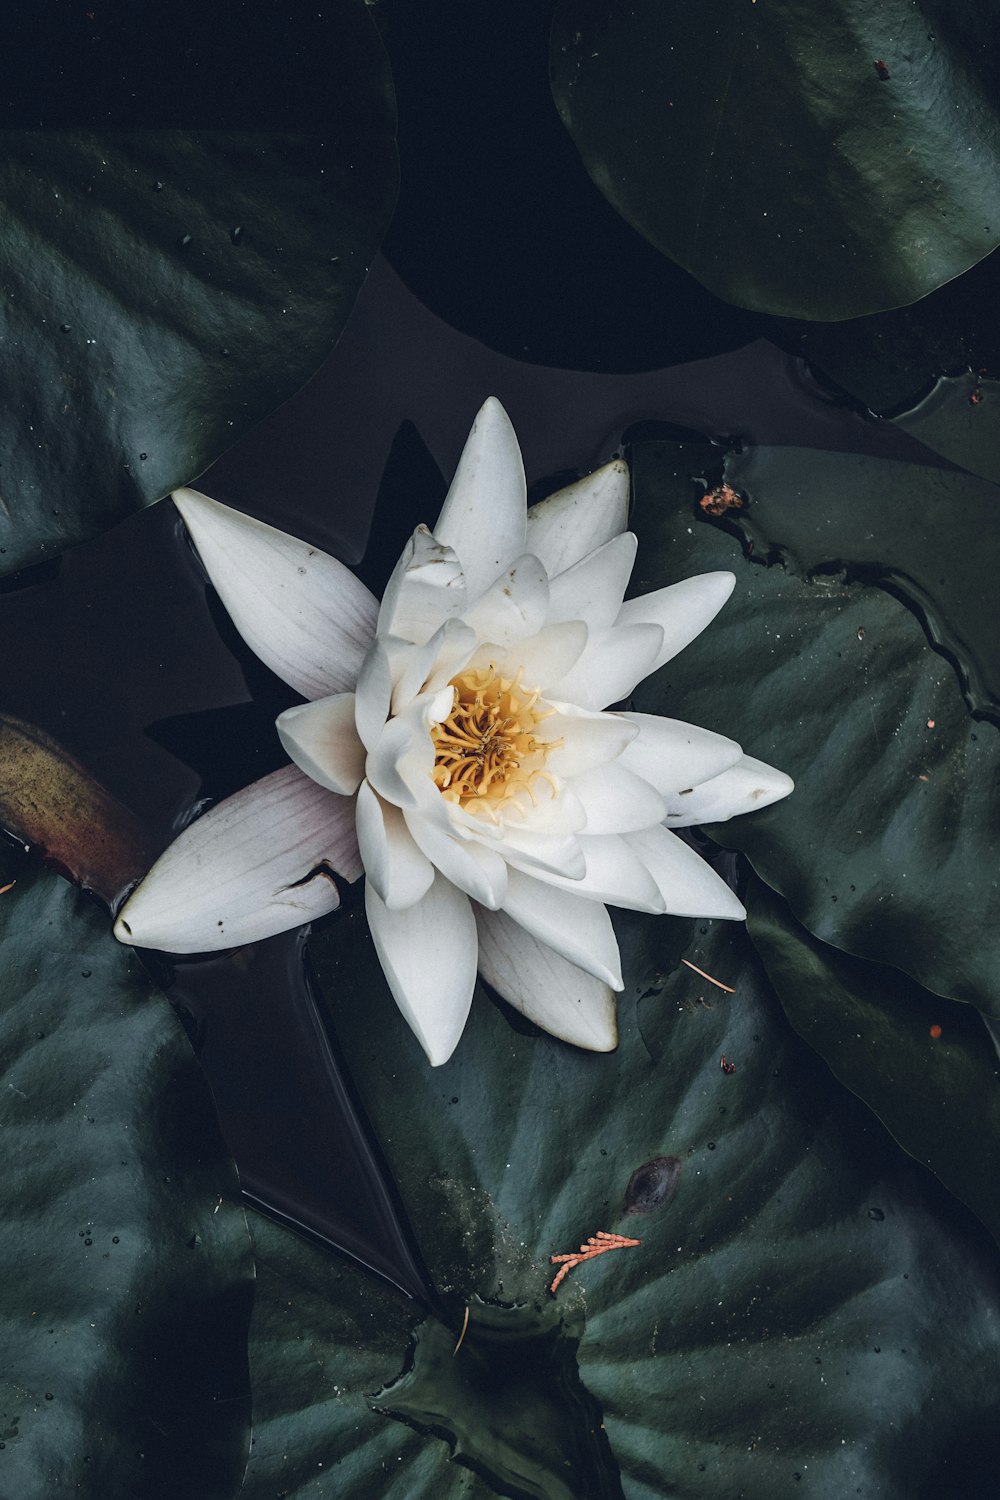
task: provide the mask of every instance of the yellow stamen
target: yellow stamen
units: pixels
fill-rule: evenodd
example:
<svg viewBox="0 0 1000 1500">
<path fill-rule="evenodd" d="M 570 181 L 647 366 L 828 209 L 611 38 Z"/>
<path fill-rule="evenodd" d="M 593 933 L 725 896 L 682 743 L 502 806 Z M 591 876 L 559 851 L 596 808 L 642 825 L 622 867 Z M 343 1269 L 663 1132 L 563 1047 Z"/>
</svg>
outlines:
<svg viewBox="0 0 1000 1500">
<path fill-rule="evenodd" d="M 523 668 L 512 678 L 503 677 L 491 669 L 471 669 L 451 679 L 454 699 L 450 715 L 430 730 L 435 748 L 434 779 L 444 798 L 484 815 L 496 824 L 498 803 L 513 811 L 518 793 L 526 793 L 532 805 L 537 803 L 533 782 L 543 778 L 555 793 L 558 784 L 543 767 L 549 752 L 564 742 L 539 740 L 534 733 L 541 722 L 555 711 L 540 703 L 540 689 L 526 689 L 522 683 Z"/>
</svg>

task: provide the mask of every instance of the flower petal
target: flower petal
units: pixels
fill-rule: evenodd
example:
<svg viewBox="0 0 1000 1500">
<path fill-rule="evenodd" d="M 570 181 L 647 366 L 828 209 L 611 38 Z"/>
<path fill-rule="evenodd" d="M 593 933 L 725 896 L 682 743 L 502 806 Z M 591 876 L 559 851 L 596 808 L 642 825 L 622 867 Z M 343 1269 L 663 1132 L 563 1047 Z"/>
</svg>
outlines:
<svg viewBox="0 0 1000 1500">
<path fill-rule="evenodd" d="M 726 737 L 684 722 L 645 714 L 627 712 L 620 715 L 621 719 L 636 727 L 639 735 L 622 751 L 622 764 L 645 779 L 666 797 L 675 796 L 680 789 L 696 786 L 713 778 L 737 764 L 742 756 L 741 746 Z"/>
<path fill-rule="evenodd" d="M 350 796 L 356 791 L 364 775 L 365 750 L 357 732 L 355 720 L 355 694 L 343 693 L 290 708 L 277 717 L 276 726 L 282 746 L 298 767 L 320 785 L 341 795 Z"/>
<path fill-rule="evenodd" d="M 391 710 L 394 715 L 403 712 L 420 693 L 438 691 L 463 669 L 475 650 L 477 645 L 475 633 L 457 619 L 449 619 L 424 645 L 413 647 L 399 658 L 400 669 L 392 693 Z"/>
<path fill-rule="evenodd" d="M 613 624 L 619 611 L 633 568 L 637 547 L 636 538 L 632 532 L 623 532 L 550 581 L 548 620 L 552 621 L 577 619 L 583 620 L 591 631 L 607 628 Z"/>
<path fill-rule="evenodd" d="M 400 910 L 412 905 L 426 894 L 434 878 L 434 868 L 413 842 L 400 809 L 380 798 L 366 781 L 359 788 L 356 809 L 357 836 L 366 879 L 373 884 L 380 898 L 389 909 Z"/>
<path fill-rule="evenodd" d="M 466 894 L 490 909 L 497 909 L 501 904 L 507 889 L 507 865 L 501 856 L 481 843 L 457 838 L 449 832 L 443 831 L 416 812 L 404 809 L 403 815 L 410 833 L 416 845 L 441 874 Z"/>
<path fill-rule="evenodd" d="M 357 733 L 366 748 L 371 751 L 378 741 L 389 714 L 393 687 L 392 666 L 386 643 L 377 639 L 365 656 L 358 675 L 355 698 L 355 717 Z"/>
<path fill-rule="evenodd" d="M 593 710 L 600 710 L 629 696 L 638 682 L 653 670 L 662 646 L 662 629 L 656 624 L 616 625 L 609 630 L 593 634 L 575 664 L 551 689 L 553 695 Z"/>
<path fill-rule="evenodd" d="M 378 634 L 395 636 L 418 645 L 426 642 L 445 620 L 460 613 L 467 606 L 467 594 L 464 573 L 455 551 L 435 538 L 426 526 L 420 525 L 407 543 L 386 586 L 378 616 Z"/>
<path fill-rule="evenodd" d="M 487 399 L 475 420 L 434 530 L 435 539 L 454 550 L 463 568 L 469 602 L 474 603 L 506 568 L 525 551 L 526 511 L 526 487 L 522 460 L 515 433 L 504 409 L 496 398 Z"/>
<path fill-rule="evenodd" d="M 403 910 L 389 910 L 370 882 L 366 882 L 366 909 L 373 941 L 393 997 L 433 1066 L 447 1062 L 459 1040 L 469 1012 L 476 979 L 478 948 L 476 925 L 469 899 L 438 874 L 423 899 Z"/>
<path fill-rule="evenodd" d="M 617 1045 L 616 1007 L 612 989 L 537 940 L 504 913 L 476 910 L 476 919 L 479 935 L 479 967 L 483 978 L 514 1008 L 551 1034 L 568 1043 L 596 1052 L 611 1052 Z"/>
<path fill-rule="evenodd" d="M 661 823 L 666 813 L 666 806 L 659 792 L 640 776 L 625 767 L 620 760 L 575 777 L 572 782 L 572 790 L 580 800 L 587 817 L 586 835 L 597 835 L 621 833 L 649 827 Z"/>
<path fill-rule="evenodd" d="M 735 583 L 735 574 L 722 571 L 693 576 L 663 589 L 625 601 L 618 616 L 618 625 L 656 624 L 663 628 L 663 644 L 655 661 L 643 675 L 658 669 L 682 650 L 708 625 L 730 597 Z"/>
<path fill-rule="evenodd" d="M 340 899 L 330 869 L 353 882 L 362 872 L 355 833 L 353 801 L 321 788 L 295 766 L 287 766 L 221 802 L 186 828 L 161 856 L 125 904 L 114 927 L 118 940 L 141 947 L 159 948 L 178 954 L 219 950 L 264 938 L 297 926 L 336 908 Z"/>
<path fill-rule="evenodd" d="M 577 775 L 616 760 L 639 732 L 635 725 L 626 719 L 635 717 L 589 710 L 549 699 L 548 704 L 557 711 L 544 721 L 543 735 L 546 741 L 562 740 L 560 747 L 551 751 L 550 769 L 564 779 L 570 779 Z"/>
<path fill-rule="evenodd" d="M 545 883 L 515 869 L 511 869 L 502 909 L 530 934 L 570 962 L 616 990 L 623 989 L 619 949 L 607 910 L 602 904 Z"/>
<path fill-rule="evenodd" d="M 725 821 L 735 816 L 763 808 L 789 795 L 795 787 L 792 779 L 782 772 L 745 754 L 737 764 L 697 786 L 690 792 L 667 797 L 667 819 L 671 828 Z"/>
<path fill-rule="evenodd" d="M 374 637 L 378 609 L 377 601 L 347 567 L 321 550 L 188 488 L 174 492 L 173 498 L 213 584 L 241 636 L 262 661 L 303 696 L 313 700 L 353 688 L 365 654 Z"/>
<path fill-rule="evenodd" d="M 604 902 L 628 909 L 660 914 L 666 909 L 659 888 L 644 859 L 630 847 L 630 840 L 643 835 L 582 835 L 578 841 L 583 852 L 586 868 L 580 879 L 569 878 L 567 873 L 554 872 L 541 865 L 530 867 L 520 854 L 508 853 L 508 862 L 543 881 L 593 901 Z"/>
<path fill-rule="evenodd" d="M 624 841 L 642 861 L 656 882 L 663 901 L 663 910 L 672 915 L 743 920 L 746 915 L 745 908 L 724 880 L 691 848 L 666 828 L 658 827 L 624 835 Z"/>
<path fill-rule="evenodd" d="M 544 563 L 550 580 L 625 530 L 627 522 L 629 483 L 628 468 L 622 460 L 616 460 L 580 480 L 556 492 L 530 509 L 527 517 L 527 548 Z"/>
<path fill-rule="evenodd" d="M 441 720 L 450 712 L 454 699 L 453 689 L 446 687 L 435 694 L 425 693 L 416 698 L 405 711 L 386 723 L 366 759 L 366 775 L 373 788 L 385 799 L 399 806 L 417 806 L 420 794 L 436 792 L 432 781 L 435 753 L 429 725 Z"/>
<path fill-rule="evenodd" d="M 463 617 L 465 623 L 474 630 L 478 640 L 506 646 L 537 633 L 546 623 L 549 601 L 548 579 L 541 561 L 525 553 L 498 579 Z"/>
<path fill-rule="evenodd" d="M 485 646 L 473 658 L 473 665 L 494 668 L 500 675 L 514 677 L 521 668 L 523 684 L 530 689 L 539 688 L 547 698 L 552 683 L 561 681 L 579 660 L 587 645 L 587 628 L 581 621 L 555 623 L 544 627 L 535 635 L 516 642 L 508 648 L 494 651 Z"/>
</svg>

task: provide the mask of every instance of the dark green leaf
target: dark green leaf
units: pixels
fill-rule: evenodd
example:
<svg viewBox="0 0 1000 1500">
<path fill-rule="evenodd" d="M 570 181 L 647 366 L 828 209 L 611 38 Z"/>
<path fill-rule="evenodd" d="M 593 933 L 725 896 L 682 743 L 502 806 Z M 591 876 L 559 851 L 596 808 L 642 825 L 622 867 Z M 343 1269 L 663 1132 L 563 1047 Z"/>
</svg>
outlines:
<svg viewBox="0 0 1000 1500">
<path fill-rule="evenodd" d="M 383 1463 L 392 1471 L 383 1493 L 409 1496 L 468 1494 L 462 1468 L 427 1473 L 449 1444 L 502 1494 L 537 1497 L 561 1494 L 545 1402 L 561 1404 L 565 1482 L 575 1500 L 618 1493 L 646 1497 L 684 1492 L 716 1497 L 844 1496 L 860 1485 L 888 1498 L 948 1493 L 954 1445 L 981 1456 L 999 1366 L 991 1315 L 998 1290 L 976 1235 L 953 1224 L 932 1181 L 908 1163 L 787 1030 L 740 927 L 625 916 L 618 924 L 625 962 L 621 1049 L 610 1057 L 581 1053 L 537 1033 L 481 993 L 452 1062 L 431 1071 L 387 993 L 359 914 L 338 916 L 312 939 L 339 1032 L 446 1302 L 420 1326 L 409 1357 L 398 1307 L 281 1266 L 254 1360 L 281 1396 L 268 1448 L 274 1485 L 309 1494 L 304 1455 L 335 1455 L 343 1494 L 360 1498 Z M 665 1153 L 683 1162 L 673 1199 L 648 1215 L 624 1214 L 624 1194 L 635 1168 Z M 552 1253 L 572 1251 L 600 1228 L 642 1240 L 575 1268 L 551 1298 Z M 588 1402 L 597 1402 L 612 1449 L 570 1477 L 589 1426 Z M 736 989 L 730 998 L 677 964 L 682 953 Z M 412 1372 L 386 1387 L 384 1370 L 392 1349 Z M 559 1373 L 571 1361 L 585 1399 Z M 471 1315 L 464 1343 L 453 1355 L 467 1305 Z M 359 1347 L 358 1327 L 375 1340 L 367 1354 Z M 416 1447 L 408 1427 L 433 1434 Z M 505 1427 L 495 1430 L 501 1384 Z M 484 1365 L 497 1338 L 493 1380 Z"/>
<path fill-rule="evenodd" d="M 818 9 L 790 0 L 756 4 L 730 0 L 707 7 L 692 0 L 666 5 L 647 0 L 621 9 L 596 0 L 561 0 L 555 14 L 550 55 L 555 101 L 593 180 L 633 226 L 717 294 L 743 307 L 803 318 L 837 320 L 911 303 L 971 266 L 1000 243 L 1000 185 L 995 168 L 1000 142 L 996 100 L 996 12 L 991 6 L 889 3 L 874 8 L 863 0 L 837 0 Z"/>
<path fill-rule="evenodd" d="M 367 1500 L 376 1494 L 389 1500 L 487 1500 L 494 1492 L 466 1471 L 452 1469 L 443 1443 L 424 1443 L 416 1433 L 374 1412 L 365 1394 L 376 1392 L 398 1375 L 413 1328 L 422 1316 L 420 1309 L 362 1271 L 254 1215 L 251 1220 L 258 1277 L 250 1344 L 254 1399 L 254 1443 L 240 1500 L 272 1500 L 281 1493 L 291 1500 L 317 1500 L 328 1495 L 335 1467 L 337 1500 Z"/>
<path fill-rule="evenodd" d="M 753 880 L 747 900 L 749 933 L 794 1029 L 824 1057 L 837 1077 L 873 1109 L 902 1147 L 932 1169 L 950 1190 L 970 1206 L 1000 1240 L 1000 1211 L 991 1169 L 983 1171 L 1000 1153 L 1000 1098 L 997 1053 L 980 1017 L 971 1008 L 930 994 L 892 968 L 861 961 L 815 941 L 791 916 L 785 904 L 761 882 Z"/>
<path fill-rule="evenodd" d="M 106 915 L 62 881 L 6 854 L 2 882 L 17 880 L 0 898 L 2 1023 L 3 1217 L 0 1226 L 0 1493 L 13 1498 L 71 1493 L 95 1500 L 142 1494 L 152 1500 L 226 1500 L 238 1493 L 250 1436 L 246 1343 L 253 1270 L 236 1174 L 219 1137 L 209 1093 L 178 1022 L 130 953 L 112 941 Z"/>
<path fill-rule="evenodd" d="M 822 940 L 866 958 L 897 965 L 932 990 L 1000 1013 L 1000 888 L 994 834 L 1000 823 L 1000 745 L 995 727 L 970 720 L 953 668 L 930 647 L 913 613 L 880 588 L 847 583 L 833 573 L 805 581 L 782 568 L 748 565 L 735 538 L 699 520 L 690 478 L 702 457 L 659 443 L 635 449 L 636 529 L 640 539 L 639 588 L 662 585 L 701 571 L 730 568 L 737 572 L 736 593 L 710 628 L 636 693 L 636 707 L 690 720 L 736 737 L 749 754 L 779 766 L 797 780 L 794 795 L 772 808 L 713 828 L 713 837 L 748 854 L 759 874 L 787 898 L 797 918 Z"/>
<path fill-rule="evenodd" d="M 939 379 L 921 402 L 894 418 L 895 424 L 913 435 L 930 448 L 969 470 L 996 484 L 1000 482 L 1000 423 L 997 419 L 997 407 L 1000 400 L 1000 381 L 968 372 L 960 376 Z"/>
<path fill-rule="evenodd" d="M 996 559 L 1000 541 L 1000 487 L 965 470 L 929 463 L 909 462 L 862 454 L 826 452 L 792 446 L 751 446 L 726 458 L 724 472 L 731 486 L 749 498 L 746 508 L 729 513 L 759 559 L 779 556 L 788 568 L 803 576 L 834 572 L 885 583 L 903 597 L 926 622 L 929 633 L 958 664 L 973 708 L 1000 718 L 1000 649 L 996 627 Z M 957 446 L 961 431 L 953 423 L 948 433 Z"/>
<path fill-rule="evenodd" d="M 0 332 L 5 398 L 0 424 L 0 546 L 5 572 L 51 555 L 194 477 L 253 424 L 302 385 L 331 349 L 350 311 L 391 214 L 396 186 L 393 94 L 385 53 L 363 0 L 334 0 L 311 30 L 310 77 L 326 74 L 323 108 L 302 108 L 294 88 L 302 68 L 280 65 L 281 48 L 267 46 L 268 12 L 240 10 L 239 24 L 258 37 L 257 63 L 241 81 L 241 109 L 231 100 L 233 64 L 220 44 L 223 98 L 212 107 L 217 80 L 201 79 L 199 103 L 170 110 L 162 96 L 165 59 L 143 115 L 130 55 L 130 114 L 116 93 L 102 117 L 111 125 L 74 125 L 57 112 L 56 128 L 6 131 L 0 177 L 3 312 Z M 185 88 L 193 87 L 187 57 L 177 57 Z"/>
</svg>

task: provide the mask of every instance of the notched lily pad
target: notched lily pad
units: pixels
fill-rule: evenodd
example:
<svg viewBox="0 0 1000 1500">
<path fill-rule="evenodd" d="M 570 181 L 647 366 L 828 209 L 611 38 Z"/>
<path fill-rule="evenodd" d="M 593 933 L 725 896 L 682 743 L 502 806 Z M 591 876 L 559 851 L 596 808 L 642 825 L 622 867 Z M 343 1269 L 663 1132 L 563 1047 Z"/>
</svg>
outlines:
<svg viewBox="0 0 1000 1500">
<path fill-rule="evenodd" d="M 474 1299 L 460 1346 L 453 1332 L 437 1320 L 427 1320 L 415 1330 L 411 1366 L 400 1378 L 371 1398 L 373 1407 L 429 1436 L 445 1439 L 455 1461 L 479 1474 L 495 1493 L 519 1500 L 624 1500 L 621 1482 L 596 1402 L 581 1382 L 575 1358 L 583 1319 L 569 1317 L 570 1328 L 553 1303 L 505 1308 Z M 523 1419 L 531 1412 L 530 1435 Z"/>
<path fill-rule="evenodd" d="M 334 1021 L 437 1282 L 474 1321 L 483 1301 L 550 1306 L 564 1318 L 585 1320 L 576 1356 L 583 1385 L 600 1408 L 625 1493 L 656 1495 L 689 1490 L 720 1500 L 739 1493 L 792 1496 L 802 1473 L 814 1494 L 837 1497 L 871 1485 L 891 1500 L 911 1500 L 925 1480 L 947 1492 L 949 1454 L 961 1433 L 976 1453 L 1000 1363 L 993 1308 L 1000 1295 L 987 1250 L 938 1203 L 936 1185 L 905 1157 L 787 1029 L 740 927 L 623 915 L 616 921 L 626 971 L 619 1052 L 600 1057 L 513 1030 L 500 1010 L 477 999 L 460 1046 L 447 1065 L 429 1070 L 389 995 L 356 917 L 342 915 L 311 938 Z M 510 1405 L 499 1439 L 488 1411 L 476 1416 L 463 1379 L 459 1316 L 449 1328 L 424 1325 L 413 1372 L 388 1394 L 412 1404 L 401 1416 L 431 1432 L 454 1435 L 512 1463 L 520 1477 L 535 1471 L 537 1400 L 508 1390 L 492 1357 L 475 1375 Z M 622 1184 L 635 1164 L 672 1154 L 686 1163 L 668 1212 L 650 1215 L 640 1228 L 622 1212 Z M 438 1489 L 427 1489 L 428 1466 L 445 1445 L 432 1436 L 394 1465 L 396 1483 L 415 1496 L 463 1494 L 461 1470 L 437 1469 Z M 387 1440 L 375 1412 L 355 1422 L 352 1451 L 341 1445 L 338 1472 L 350 1496 Z M 569 1252 L 601 1228 L 642 1242 L 577 1264 L 547 1303 L 552 1254 Z M 704 983 L 678 960 L 681 955 L 735 986 L 735 995 L 706 996 Z M 347 1379 L 357 1360 L 346 1336 L 339 1343 Z M 732 1075 L 719 1068 L 723 1054 L 739 1065 Z"/>
</svg>

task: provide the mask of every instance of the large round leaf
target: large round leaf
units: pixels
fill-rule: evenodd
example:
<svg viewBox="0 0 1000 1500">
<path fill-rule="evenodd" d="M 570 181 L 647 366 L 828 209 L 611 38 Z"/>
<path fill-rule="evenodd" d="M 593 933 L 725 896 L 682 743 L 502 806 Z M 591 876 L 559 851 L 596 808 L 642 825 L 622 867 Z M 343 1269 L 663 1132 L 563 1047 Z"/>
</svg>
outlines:
<svg viewBox="0 0 1000 1500">
<path fill-rule="evenodd" d="M 560 0 L 552 30 L 551 61 L 555 101 L 594 181 L 632 225 L 717 294 L 744 307 L 804 318 L 837 320 L 911 303 L 975 263 L 1000 243 L 1000 126 L 996 106 L 994 7 L 964 3 L 952 6 L 892 0 L 875 8 L 864 0 L 836 0 L 819 8 L 799 0 L 722 0 L 709 8 L 695 0 L 642 0 L 623 9 L 597 0 Z"/>
<path fill-rule="evenodd" d="M 152 1500 L 229 1500 L 239 1489 L 249 1443 L 249 1390 L 246 1349 L 253 1271 L 236 1173 L 220 1139 L 208 1091 L 179 1024 L 132 956 L 111 940 L 105 914 L 71 887 L 6 852 L 0 864 L 0 904 L 0 1044 L 3 1072 L 0 1102 L 4 1145 L 0 1174 L 4 1210 L 0 1230 L 0 1493 L 11 1498 L 72 1493 L 92 1500 L 140 1493 Z"/>
<path fill-rule="evenodd" d="M 123 16 L 116 43 L 92 49 L 93 67 L 77 98 L 79 40 L 56 31 L 39 95 L 8 101 L 4 123 L 41 122 L 49 129 L 7 129 L 0 164 L 2 307 L 0 314 L 0 547 L 4 572 L 48 556 L 197 475 L 251 425 L 299 388 L 331 349 L 347 317 L 391 214 L 396 185 L 394 102 L 387 61 L 363 0 L 335 0 L 301 28 L 305 54 L 275 33 L 270 8 L 239 8 L 237 37 L 220 15 L 204 74 L 189 61 L 192 44 L 205 40 L 192 4 L 173 13 L 152 66 L 145 11 Z"/>
<path fill-rule="evenodd" d="M 387 1496 L 481 1496 L 466 1467 L 504 1495 L 582 1500 L 688 1493 L 721 1499 L 805 1495 L 840 1500 L 859 1486 L 889 1500 L 976 1491 L 972 1466 L 981 1461 L 999 1369 L 995 1278 L 978 1232 L 961 1226 L 930 1178 L 909 1164 L 788 1030 L 739 926 L 625 916 L 618 926 L 625 962 L 621 1049 L 611 1056 L 580 1053 L 536 1032 L 480 993 L 456 1056 L 431 1071 L 388 995 L 359 915 L 336 917 L 312 938 L 335 1022 L 446 1301 L 418 1327 L 408 1355 L 406 1311 L 387 1293 L 379 1304 L 347 1275 L 323 1278 L 275 1246 L 252 1343 L 264 1442 L 250 1464 L 249 1496 L 321 1494 L 317 1465 L 336 1461 L 341 1495 L 362 1500 L 376 1475 Z M 673 1196 L 647 1214 L 623 1213 L 626 1187 L 636 1167 L 668 1154 L 682 1163 Z M 642 1241 L 576 1267 L 551 1297 L 552 1253 L 570 1252 L 600 1228 Z M 736 989 L 726 996 L 677 962 L 682 954 Z M 449 1444 L 459 1466 L 440 1468 Z"/>
<path fill-rule="evenodd" d="M 1000 1013 L 1000 893 L 995 832 L 1000 823 L 1000 736 L 993 724 L 971 721 L 953 668 L 931 646 L 913 613 L 881 588 L 848 583 L 836 572 L 805 580 L 779 567 L 749 563 L 733 536 L 694 519 L 691 478 L 705 455 L 653 443 L 636 445 L 634 463 L 642 588 L 663 585 L 697 572 L 729 567 L 738 573 L 734 596 L 708 630 L 636 692 L 636 707 L 687 719 L 738 738 L 748 753 L 785 769 L 797 782 L 793 796 L 772 808 L 712 828 L 713 837 L 748 854 L 759 874 L 788 899 L 796 916 L 819 938 L 860 956 L 894 964 L 930 990 Z M 837 556 L 837 532 L 829 524 L 830 556 Z M 855 470 L 849 456 L 844 467 L 846 484 Z"/>
</svg>

